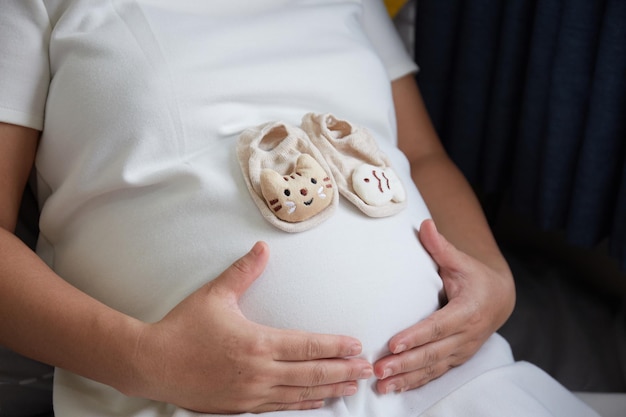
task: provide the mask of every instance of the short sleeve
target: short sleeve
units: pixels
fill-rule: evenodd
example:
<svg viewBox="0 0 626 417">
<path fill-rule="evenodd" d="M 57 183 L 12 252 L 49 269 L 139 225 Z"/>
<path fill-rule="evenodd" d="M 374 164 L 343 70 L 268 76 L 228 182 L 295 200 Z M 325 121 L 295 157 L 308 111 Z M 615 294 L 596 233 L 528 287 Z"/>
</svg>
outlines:
<svg viewBox="0 0 626 417">
<path fill-rule="evenodd" d="M 0 15 L 0 121 L 41 130 L 43 126 L 45 105 L 50 78 L 48 51 L 50 32 L 50 23 L 47 12 L 42 0 L 3 0 Z"/>
<path fill-rule="evenodd" d="M 412 72 L 416 72 L 418 68 L 408 52 L 387 12 L 383 0 L 363 0 L 363 23 L 366 33 L 370 40 L 375 50 L 382 60 L 390 79 L 394 80 Z"/>
</svg>

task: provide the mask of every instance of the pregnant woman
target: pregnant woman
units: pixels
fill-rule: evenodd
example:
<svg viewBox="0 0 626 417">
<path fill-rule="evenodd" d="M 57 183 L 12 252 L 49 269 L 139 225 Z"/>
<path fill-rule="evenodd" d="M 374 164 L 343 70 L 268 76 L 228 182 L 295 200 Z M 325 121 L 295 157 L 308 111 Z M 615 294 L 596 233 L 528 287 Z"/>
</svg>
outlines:
<svg viewBox="0 0 626 417">
<path fill-rule="evenodd" d="M 256 1 L 74 0 L 8 0 L 0 14 L 0 221 L 0 343 L 55 366 L 54 405 L 57 416 L 183 416 L 288 410 L 276 415 L 344 417 L 442 415 L 594 415 L 558 384 L 529 364 L 514 364 L 507 343 L 493 333 L 510 314 L 514 299 L 512 277 L 490 234 L 470 189 L 444 154 L 428 120 L 411 74 L 418 70 L 400 46 L 381 3 L 376 0 L 260 0 Z M 12 236 L 21 194 L 33 166 L 41 214 L 37 257 Z"/>
</svg>

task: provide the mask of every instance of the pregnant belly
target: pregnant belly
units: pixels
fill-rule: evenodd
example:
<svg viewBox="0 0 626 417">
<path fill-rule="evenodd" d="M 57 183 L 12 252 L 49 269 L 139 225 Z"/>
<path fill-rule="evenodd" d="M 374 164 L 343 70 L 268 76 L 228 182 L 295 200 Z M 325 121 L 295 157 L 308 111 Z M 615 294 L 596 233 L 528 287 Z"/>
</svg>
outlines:
<svg viewBox="0 0 626 417">
<path fill-rule="evenodd" d="M 289 328 L 321 333 L 350 335 L 359 339 L 363 345 L 363 357 L 372 361 L 388 353 L 387 343 L 394 334 L 414 324 L 438 308 L 438 299 L 441 283 L 434 264 L 415 236 L 413 230 L 395 231 L 391 228 L 371 236 L 363 235 L 356 239 L 348 233 L 333 237 L 332 244 L 293 246 L 286 245 L 282 242 L 275 245 L 269 242 L 274 249 L 265 272 L 241 299 L 241 307 L 245 315 L 252 320 L 272 327 Z"/>
<path fill-rule="evenodd" d="M 158 206 L 150 193 L 133 199 L 132 204 L 111 199 L 100 207 L 87 210 L 66 227 L 54 246 L 54 268 L 69 282 L 115 309 L 148 322 L 157 321 L 188 295 L 218 275 L 251 247 L 256 240 L 266 240 L 271 250 L 270 260 L 262 276 L 258 278 L 240 300 L 241 310 L 250 320 L 270 326 L 330 334 L 342 334 L 358 338 L 363 343 L 363 357 L 374 360 L 386 353 L 388 340 L 398 332 L 414 324 L 438 308 L 438 298 L 442 285 L 435 265 L 416 237 L 414 229 L 428 213 L 416 203 L 421 201 L 418 195 L 410 195 L 413 205 L 397 215 L 382 219 L 369 218 L 346 204 L 340 205 L 333 217 L 317 227 L 302 233 L 286 233 L 270 226 L 260 215 L 252 203 L 216 206 L 206 203 L 211 193 L 200 193 L 197 201 L 189 199 L 183 187 L 179 195 L 168 190 L 168 198 L 159 198 Z M 184 201 L 185 215 L 172 216 L 181 205 Z M 205 207 L 212 207 L 209 215 Z"/>
</svg>

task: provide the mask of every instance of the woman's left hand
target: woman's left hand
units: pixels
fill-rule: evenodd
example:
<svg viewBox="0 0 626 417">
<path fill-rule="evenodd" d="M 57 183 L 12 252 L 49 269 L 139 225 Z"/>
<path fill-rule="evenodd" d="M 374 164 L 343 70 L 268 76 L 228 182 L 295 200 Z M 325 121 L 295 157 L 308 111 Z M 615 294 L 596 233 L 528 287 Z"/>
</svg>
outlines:
<svg viewBox="0 0 626 417">
<path fill-rule="evenodd" d="M 447 301 L 446 305 L 415 325 L 395 335 L 388 344 L 391 354 L 378 360 L 374 366 L 375 374 L 379 379 L 376 389 L 381 393 L 389 393 L 417 388 L 442 375 L 450 369 L 462 364 L 474 355 L 483 344 L 508 318 L 512 312 L 515 301 L 515 288 L 510 270 L 497 271 L 457 249 L 438 232 L 432 220 L 427 220 L 422 223 L 419 233 L 420 240 L 439 267 L 439 273 L 443 281 Z"/>
</svg>

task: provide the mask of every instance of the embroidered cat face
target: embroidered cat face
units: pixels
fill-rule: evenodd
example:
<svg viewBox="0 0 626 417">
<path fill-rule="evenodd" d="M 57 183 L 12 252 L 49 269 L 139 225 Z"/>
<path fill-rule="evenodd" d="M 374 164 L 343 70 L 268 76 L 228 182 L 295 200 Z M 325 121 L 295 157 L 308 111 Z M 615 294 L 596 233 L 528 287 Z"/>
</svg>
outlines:
<svg viewBox="0 0 626 417">
<path fill-rule="evenodd" d="M 286 175 L 282 175 L 271 169 L 265 169 L 261 172 L 260 183 L 262 194 L 271 211 L 280 219 L 289 222 L 299 222 L 313 217 L 330 205 L 333 197 L 332 189 L 333 185 L 329 176 L 314 158 L 307 154 L 303 154 L 298 157 L 294 171 Z"/>
<path fill-rule="evenodd" d="M 367 164 L 363 164 L 353 171 L 352 177 L 353 187 L 357 195 L 366 203 L 373 206 L 381 206 L 391 202 L 403 202 L 406 198 L 404 187 L 395 173 L 390 167 L 382 168 Z"/>
</svg>

